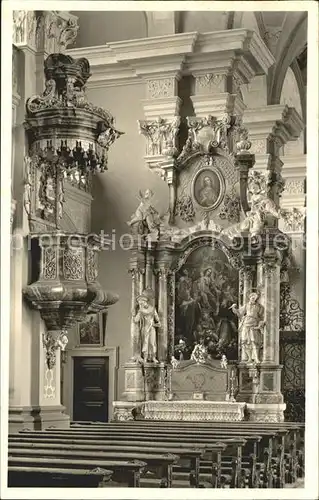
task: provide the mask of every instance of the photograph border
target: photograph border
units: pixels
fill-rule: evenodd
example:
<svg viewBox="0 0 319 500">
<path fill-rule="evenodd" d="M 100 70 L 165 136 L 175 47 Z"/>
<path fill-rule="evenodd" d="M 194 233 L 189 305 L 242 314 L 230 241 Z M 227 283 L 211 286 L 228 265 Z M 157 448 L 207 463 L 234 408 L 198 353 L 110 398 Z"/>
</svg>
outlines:
<svg viewBox="0 0 319 500">
<path fill-rule="evenodd" d="M 12 91 L 12 60 L 11 56 L 12 34 L 12 10 L 40 10 L 44 6 L 43 2 L 30 0 L 16 1 L 7 0 L 2 2 L 1 58 L 2 64 L 2 87 L 1 114 L 3 126 L 1 132 L 1 181 L 2 185 L 1 198 L 1 347 L 1 448 L 0 452 L 1 480 L 1 499 L 55 499 L 60 498 L 79 499 L 105 498 L 120 499 L 154 499 L 171 498 L 184 500 L 217 498 L 222 499 L 296 499 L 312 500 L 318 497 L 318 304 L 318 128 L 318 6 L 316 1 L 275 1 L 261 2 L 257 1 L 229 2 L 185 1 L 181 2 L 123 1 L 119 2 L 57 1 L 46 0 L 44 10 L 106 10 L 173 10 L 288 11 L 308 11 L 308 62 L 307 95 L 307 231 L 306 294 L 306 411 L 305 454 L 305 487 L 301 489 L 276 489 L 235 491 L 225 490 L 212 493 L 210 490 L 177 489 L 173 491 L 166 490 L 165 494 L 160 490 L 146 488 L 141 490 L 121 488 L 88 490 L 77 488 L 59 491 L 52 488 L 8 488 L 6 479 L 8 444 L 8 429 L 10 318 L 10 294 L 7 287 L 10 282 L 10 214 L 11 198 L 10 185 L 12 148 L 8 147 L 11 142 L 11 126 L 12 102 L 8 97 Z"/>
</svg>

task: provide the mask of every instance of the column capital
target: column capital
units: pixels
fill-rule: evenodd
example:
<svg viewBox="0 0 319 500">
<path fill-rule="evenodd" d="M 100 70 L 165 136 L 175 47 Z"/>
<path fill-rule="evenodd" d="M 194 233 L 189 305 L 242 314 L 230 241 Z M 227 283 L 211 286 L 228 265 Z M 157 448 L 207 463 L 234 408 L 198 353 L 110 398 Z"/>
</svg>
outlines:
<svg viewBox="0 0 319 500">
<path fill-rule="evenodd" d="M 13 12 L 13 44 L 18 48 L 47 53 L 63 52 L 69 44 L 73 42 L 76 37 L 79 27 L 77 24 L 77 17 L 67 12 L 61 11 L 25 11 L 19 10 Z"/>
</svg>

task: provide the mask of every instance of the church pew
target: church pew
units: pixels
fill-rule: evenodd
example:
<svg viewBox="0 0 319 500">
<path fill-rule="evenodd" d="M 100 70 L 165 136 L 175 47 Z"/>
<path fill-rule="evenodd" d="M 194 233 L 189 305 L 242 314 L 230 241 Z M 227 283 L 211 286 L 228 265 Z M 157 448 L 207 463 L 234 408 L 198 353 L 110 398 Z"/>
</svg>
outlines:
<svg viewBox="0 0 319 500">
<path fill-rule="evenodd" d="M 169 427 L 173 428 L 188 427 L 196 425 L 196 428 L 207 428 L 211 429 L 216 428 L 220 429 L 223 428 L 241 430 L 256 429 L 256 432 L 263 434 L 265 430 L 272 431 L 276 431 L 276 435 L 274 442 L 278 451 L 276 461 L 278 458 L 278 467 L 280 474 L 277 473 L 279 485 L 278 487 L 282 487 L 284 482 L 284 458 L 290 462 L 289 469 L 290 482 L 296 481 L 297 476 L 303 474 L 303 458 L 304 456 L 301 437 L 304 427 L 303 423 L 286 422 L 270 423 L 244 421 L 240 422 L 191 422 L 183 421 L 179 422 L 173 421 L 138 420 L 136 421 L 114 422 L 109 423 L 101 422 L 72 422 L 72 428 L 86 428 L 89 430 L 95 429 L 97 430 L 110 425 L 120 428 L 141 425 L 144 427 L 160 429 Z M 299 449 L 297 453 L 297 442 L 299 442 Z M 273 457 L 270 454 L 270 463 Z M 289 432 L 288 440 L 285 438 Z M 285 454 L 285 446 L 288 448 Z"/>
<path fill-rule="evenodd" d="M 148 431 L 155 428 L 157 433 L 170 431 L 175 432 L 178 428 L 178 433 L 182 427 L 182 429 L 192 433 L 197 432 L 197 428 L 204 432 L 214 432 L 215 435 L 224 435 L 225 432 L 218 423 L 206 424 L 203 423 L 196 425 L 196 430 L 194 430 L 194 425 L 190 422 L 180 422 L 180 425 L 176 425 L 176 422 L 173 426 L 169 421 L 158 427 L 149 425 L 147 425 L 147 421 L 138 421 L 131 424 L 126 424 L 126 422 L 115 424 L 111 423 L 98 426 L 86 426 L 81 425 L 77 427 L 73 425 L 72 428 L 85 429 L 89 432 L 101 432 L 104 430 L 111 429 L 131 431 L 133 428 L 135 433 L 136 429 L 143 430 L 143 433 L 148 426 Z M 257 430 L 249 429 L 246 425 L 241 428 L 240 423 L 237 427 L 232 429 L 228 428 L 226 431 L 228 435 L 230 434 L 242 437 L 246 437 L 252 435 L 256 435 L 258 429 L 258 433 L 262 436 L 259 440 L 267 438 L 267 444 L 263 447 L 268 449 L 268 457 L 270 462 L 273 460 L 273 448 L 275 450 L 284 449 L 284 440 L 285 436 L 288 432 L 287 429 L 282 429 L 273 431 L 269 429 L 267 430 L 263 430 L 260 424 Z M 278 457 L 281 464 L 283 460 L 283 453 L 278 451 Z M 256 454 L 256 447 L 253 451 L 253 454 Z"/>
<path fill-rule="evenodd" d="M 139 431 L 142 435 L 146 434 L 153 439 L 155 433 L 158 435 L 172 435 L 175 433 L 176 440 L 180 436 L 181 430 L 186 431 L 188 436 L 192 435 L 197 437 L 199 426 L 194 431 L 194 426 L 188 427 L 180 425 L 178 429 L 167 426 L 161 426 L 161 428 L 151 429 L 144 426 L 144 422 L 135 422 L 135 426 L 130 425 L 126 427 L 125 422 L 116 426 L 111 423 L 105 424 L 103 428 L 98 429 L 90 426 L 80 426 L 78 427 L 72 426 L 71 429 L 80 433 L 84 431 L 98 435 L 107 433 L 111 435 L 118 432 L 124 433 L 124 432 L 136 434 Z M 263 473 L 265 487 L 272 487 L 273 483 L 273 471 L 272 464 L 273 460 L 272 453 L 272 447 L 273 440 L 277 435 L 271 431 L 264 431 L 264 437 L 268 437 L 267 446 L 264 446 Z M 251 441 L 256 441 L 253 431 L 249 431 L 247 428 L 239 432 L 235 430 L 225 432 L 217 428 L 213 431 L 208 428 L 204 429 L 200 429 L 201 435 L 217 437 L 224 441 L 224 437 L 231 437 L 230 434 L 234 437 L 245 438 Z M 255 476 L 257 458 L 255 449 L 253 449 L 254 467 L 251 476 L 252 481 Z M 241 458 L 238 457 L 238 469 L 241 469 Z M 281 470 L 278 466 L 277 474 L 281 474 Z M 53 432 L 58 431 L 52 429 Z"/>
<path fill-rule="evenodd" d="M 74 439 L 79 438 L 85 439 L 89 437 L 101 440 L 113 440 L 118 444 L 124 441 L 128 441 L 136 439 L 143 442 L 148 441 L 151 443 L 160 442 L 167 444 L 173 441 L 180 442 L 182 441 L 186 444 L 196 447 L 197 443 L 205 444 L 210 450 L 214 451 L 219 441 L 225 442 L 229 450 L 234 450 L 234 461 L 231 465 L 233 481 L 233 487 L 238 487 L 241 473 L 241 465 L 242 449 L 246 444 L 246 440 L 242 438 L 230 438 L 226 435 L 225 440 L 216 437 L 200 436 L 197 434 L 194 436 L 181 435 L 180 433 L 174 436 L 157 436 L 156 434 L 143 436 L 143 432 L 126 434 L 122 433 L 98 433 L 96 436 L 95 433 L 83 433 L 82 435 L 70 429 L 50 429 L 50 431 L 42 431 L 47 436 L 68 436 Z M 212 480 L 219 488 L 221 477 L 220 464 L 218 461 L 216 466 L 212 472 Z M 40 432 L 31 433 L 36 439 L 40 438 Z M 30 432 L 22 432 L 23 435 L 30 434 Z M 217 469 L 217 479 L 216 476 L 216 467 Z"/>
<path fill-rule="evenodd" d="M 75 488 L 77 487 L 94 488 L 100 485 L 106 486 L 111 480 L 113 473 L 113 471 L 100 468 L 90 470 L 86 469 L 58 468 L 42 467 L 10 466 L 8 468 L 8 487 L 71 487 Z"/>
<path fill-rule="evenodd" d="M 128 443 L 124 446 L 115 445 L 113 441 L 109 444 L 101 444 L 101 440 L 94 443 L 85 440 L 86 445 L 77 440 L 72 442 L 72 444 L 64 439 L 58 441 L 46 438 L 47 439 L 33 441 L 32 437 L 15 438 L 15 442 L 11 436 L 9 439 L 9 450 L 20 449 L 37 449 L 40 455 L 43 450 L 69 450 L 82 451 L 86 453 L 88 451 L 104 451 L 118 453 L 127 452 L 139 456 L 141 453 L 150 455 L 154 455 L 155 451 L 155 446 L 144 446 L 141 442 L 138 447 Z M 191 477 L 193 478 L 195 487 L 199 487 L 199 479 L 200 459 L 204 454 L 207 448 L 203 445 L 199 445 L 195 448 L 188 448 L 175 445 L 177 446 L 168 446 L 156 447 L 156 452 L 163 454 L 178 455 L 182 461 L 187 461 Z M 226 447 L 222 445 L 222 450 Z"/>
<path fill-rule="evenodd" d="M 68 451 L 64 449 L 57 450 L 47 449 L 40 449 L 42 450 L 27 448 L 13 448 L 9 447 L 9 461 L 25 458 L 27 460 L 31 460 L 34 464 L 37 459 L 42 463 L 47 461 L 52 465 L 56 459 L 68 463 L 72 463 L 72 467 L 86 465 L 93 462 L 99 466 L 108 468 L 114 470 L 114 475 L 117 475 L 116 467 L 117 462 L 124 462 L 129 463 L 130 460 L 139 462 L 144 464 L 144 468 L 155 472 L 161 478 L 167 482 L 168 487 L 171 487 L 172 475 L 172 465 L 177 462 L 178 456 L 174 455 L 155 453 L 151 454 L 122 452 L 118 451 L 114 452 L 102 451 L 91 452 L 82 450 L 72 450 Z"/>
<path fill-rule="evenodd" d="M 126 441 L 121 440 L 120 444 L 113 440 L 108 440 L 102 439 L 94 440 L 92 436 L 83 436 L 83 439 L 78 436 L 73 437 L 64 433 L 61 435 L 53 434 L 48 431 L 30 431 L 27 433 L 9 434 L 9 446 L 18 448 L 20 444 L 33 447 L 37 443 L 50 447 L 56 444 L 63 444 L 70 448 L 74 446 L 80 445 L 81 447 L 92 446 L 96 449 L 102 448 L 103 450 L 128 451 L 139 453 L 146 451 L 157 451 L 161 453 L 173 452 L 175 454 L 179 455 L 182 460 L 189 458 L 193 461 L 195 460 L 194 472 L 194 483 L 198 484 L 198 478 L 199 456 L 209 452 L 211 461 L 209 465 L 217 464 L 221 464 L 221 453 L 226 449 L 226 445 L 218 442 L 211 445 L 209 447 L 202 443 L 194 443 L 186 444 L 179 442 L 181 441 L 165 443 L 154 441 L 140 441 L 133 437 Z M 217 483 L 217 475 L 215 481 Z"/>
</svg>

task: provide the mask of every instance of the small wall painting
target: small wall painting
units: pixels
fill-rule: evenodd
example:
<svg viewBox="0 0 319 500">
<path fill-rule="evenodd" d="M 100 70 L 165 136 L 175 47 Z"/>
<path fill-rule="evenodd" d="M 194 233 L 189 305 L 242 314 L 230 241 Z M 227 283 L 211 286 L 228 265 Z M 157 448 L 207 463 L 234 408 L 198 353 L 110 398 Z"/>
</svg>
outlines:
<svg viewBox="0 0 319 500">
<path fill-rule="evenodd" d="M 196 202 L 202 209 L 207 210 L 212 210 L 218 206 L 221 201 L 223 197 L 224 191 L 224 184 L 223 179 L 220 173 L 217 169 L 205 168 L 197 172 L 194 178 L 193 183 L 193 197 Z"/>
<path fill-rule="evenodd" d="M 102 314 L 89 314 L 84 322 L 78 323 L 78 337 L 80 346 L 87 346 L 100 347 L 104 345 L 104 335 L 105 321 Z"/>
</svg>

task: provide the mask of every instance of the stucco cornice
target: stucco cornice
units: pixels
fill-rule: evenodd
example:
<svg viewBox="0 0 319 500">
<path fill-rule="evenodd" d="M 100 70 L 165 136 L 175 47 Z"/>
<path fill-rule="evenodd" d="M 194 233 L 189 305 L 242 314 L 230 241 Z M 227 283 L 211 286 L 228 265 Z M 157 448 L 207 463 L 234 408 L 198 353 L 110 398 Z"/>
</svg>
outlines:
<svg viewBox="0 0 319 500">
<path fill-rule="evenodd" d="M 236 29 L 200 34 L 196 32 L 176 34 L 107 43 L 105 46 L 99 46 L 67 50 L 68 54 L 75 58 L 85 57 L 90 61 L 92 76 L 88 86 L 92 88 L 132 83 L 136 83 L 141 79 L 172 77 L 178 78 L 184 74 L 195 74 L 199 72 L 224 69 L 226 72 L 230 69 L 235 61 L 248 82 L 254 75 L 267 73 L 269 68 L 274 62 L 273 57 L 258 34 L 250 30 L 242 29 Z"/>
</svg>

